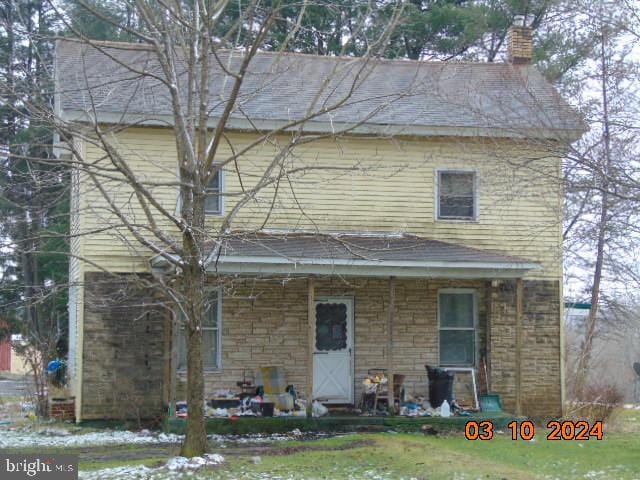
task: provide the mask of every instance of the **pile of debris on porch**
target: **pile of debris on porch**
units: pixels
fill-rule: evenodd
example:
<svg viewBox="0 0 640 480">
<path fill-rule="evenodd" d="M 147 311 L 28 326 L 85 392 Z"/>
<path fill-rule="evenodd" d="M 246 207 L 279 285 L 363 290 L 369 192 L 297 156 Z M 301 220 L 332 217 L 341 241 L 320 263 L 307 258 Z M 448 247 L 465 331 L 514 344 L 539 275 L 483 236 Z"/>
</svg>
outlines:
<svg viewBox="0 0 640 480">
<path fill-rule="evenodd" d="M 362 384 L 363 390 L 360 404 L 355 407 L 350 406 L 347 412 L 339 410 L 344 413 L 366 416 L 379 416 L 396 415 L 410 417 L 435 417 L 468 416 L 473 412 L 481 411 L 494 413 L 503 411 L 499 395 L 488 394 L 488 384 L 485 394 L 480 395 L 476 387 L 475 372 L 473 368 L 435 367 L 426 366 L 428 377 L 427 395 L 418 394 L 424 389 L 418 388 L 412 393 L 406 392 L 404 382 L 406 376 L 392 373 L 393 385 L 389 385 L 389 378 L 385 369 L 370 369 Z M 213 397 L 205 402 L 205 415 L 210 418 L 267 417 L 307 417 L 307 401 L 298 397 L 297 392 L 293 385 L 287 383 L 283 367 L 263 367 L 256 371 L 254 381 L 241 380 L 237 382 L 237 389 L 219 389 L 215 391 Z M 321 417 L 329 414 L 329 408 L 315 399 L 311 408 L 313 417 Z M 188 414 L 188 407 L 185 401 L 175 403 L 175 417 L 186 418 Z M 456 398 L 462 385 L 468 385 L 467 395 Z M 470 383 L 455 379 L 468 374 Z M 333 407 L 332 413 L 339 412 Z"/>
<path fill-rule="evenodd" d="M 496 412 L 501 411 L 501 402 L 497 395 L 487 394 L 479 396 L 476 389 L 475 372 L 470 368 L 434 368 L 426 365 L 429 380 L 428 385 L 428 396 L 408 394 L 405 390 L 404 385 L 405 375 L 393 374 L 393 385 L 391 389 L 385 369 L 370 369 L 363 382 L 363 394 L 361 408 L 364 415 L 389 415 L 392 411 L 400 416 L 417 417 L 436 417 L 469 416 L 471 412 L 476 412 L 480 410 Z M 456 373 L 461 375 L 466 374 L 470 376 L 471 399 L 459 403 L 456 399 L 454 384 Z"/>
<path fill-rule="evenodd" d="M 306 417 L 307 402 L 299 397 L 293 385 L 287 384 L 283 368 L 279 367 L 264 367 L 257 370 L 255 377 L 255 384 L 245 378 L 237 383 L 238 390 L 226 389 L 220 389 L 214 392 L 214 396 L 205 403 L 205 416 L 210 417 L 272 417 L 285 416 Z M 176 402 L 176 418 L 186 418 L 188 414 L 188 409 L 186 401 Z M 329 410 L 317 401 L 312 404 L 313 417 L 326 415 Z"/>
</svg>

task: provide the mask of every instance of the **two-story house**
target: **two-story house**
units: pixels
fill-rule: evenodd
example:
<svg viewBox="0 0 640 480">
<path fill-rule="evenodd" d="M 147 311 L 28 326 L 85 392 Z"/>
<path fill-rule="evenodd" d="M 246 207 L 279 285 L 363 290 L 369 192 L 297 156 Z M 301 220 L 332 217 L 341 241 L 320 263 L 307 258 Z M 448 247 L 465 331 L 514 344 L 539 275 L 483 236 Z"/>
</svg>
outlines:
<svg viewBox="0 0 640 480">
<path fill-rule="evenodd" d="M 412 393 L 425 395 L 427 386 L 425 365 L 486 369 L 489 390 L 501 395 L 506 410 L 533 415 L 559 415 L 563 399 L 562 348 L 562 154 L 567 145 L 581 136 L 582 123 L 531 63 L 531 30 L 515 26 L 510 33 L 508 62 L 482 63 L 369 60 L 367 79 L 359 83 L 349 107 L 306 123 L 305 131 L 317 136 L 291 153 L 294 174 L 259 191 L 234 214 L 231 234 L 212 248 L 212 260 L 205 266 L 211 274 L 227 280 L 222 288 L 213 289 L 203 332 L 206 392 L 232 387 L 263 365 L 283 366 L 290 384 L 326 403 L 357 404 L 362 392 L 362 380 L 371 367 L 406 375 L 405 386 Z M 78 420 L 156 414 L 176 395 L 185 363 L 184 340 L 173 313 L 159 305 L 152 281 L 167 273 L 167 262 L 143 248 L 118 223 L 113 207 L 80 167 L 72 174 L 72 245 L 70 311 L 70 360 Z M 56 113 L 62 121 L 110 126 L 109 134 L 137 173 L 151 182 L 162 208 L 176 210 L 176 147 L 167 100 L 153 84 L 122 73 L 122 64 L 136 65 L 141 70 L 155 68 L 144 47 L 122 44 L 59 41 L 56 59 Z M 225 152 L 252 144 L 260 133 L 276 128 L 305 111 L 326 74 L 348 68 L 358 59 L 292 54 L 257 53 L 246 81 L 253 85 L 229 124 Z M 286 138 L 286 130 L 249 149 L 239 162 L 226 166 L 209 185 L 211 200 L 206 209 L 214 231 L 261 176 Z M 102 181 L 122 214 L 144 234 L 145 216 L 105 162 Z M 87 141 L 91 133 L 73 143 L 83 162 L 101 165 L 106 157 L 98 142 Z M 350 123 L 354 127 L 336 136 L 331 133 Z M 127 281 L 134 274 L 149 284 Z"/>
</svg>

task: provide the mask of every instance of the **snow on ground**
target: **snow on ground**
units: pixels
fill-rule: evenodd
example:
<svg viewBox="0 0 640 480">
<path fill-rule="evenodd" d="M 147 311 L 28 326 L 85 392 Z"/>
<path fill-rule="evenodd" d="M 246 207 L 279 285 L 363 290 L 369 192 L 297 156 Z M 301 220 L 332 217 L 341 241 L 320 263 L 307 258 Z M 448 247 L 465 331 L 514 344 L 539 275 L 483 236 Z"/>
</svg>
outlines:
<svg viewBox="0 0 640 480">
<path fill-rule="evenodd" d="M 17 428 L 0 428 L 0 448 L 45 447 L 75 447 L 134 444 L 139 445 L 164 444 L 177 444 L 183 442 L 184 436 L 175 434 L 168 434 L 143 430 L 139 432 L 105 430 L 86 433 L 73 433 L 65 428 L 53 427 L 48 427 L 37 429 L 27 427 Z M 226 443 L 239 444 L 255 444 L 324 437 L 331 435 L 320 433 L 304 433 L 296 429 L 290 432 L 279 434 L 217 435 L 209 435 L 209 440 L 216 443 L 219 447 L 224 448 Z"/>
<path fill-rule="evenodd" d="M 127 444 L 147 445 L 152 444 L 181 443 L 183 436 L 174 434 L 154 433 L 147 431 L 136 432 L 126 431 L 107 431 L 73 434 L 68 430 L 61 428 L 45 428 L 38 430 L 25 428 L 21 429 L 0 429 L 0 448 L 43 447 L 76 447 Z"/>
<path fill-rule="evenodd" d="M 158 468 L 151 468 L 143 466 L 133 466 L 131 467 L 118 467 L 79 473 L 79 480 L 175 480 L 180 479 L 201 480 L 208 480 L 215 478 L 230 480 L 300 480 L 304 478 L 298 473 L 293 472 L 288 474 L 265 472 L 227 472 L 223 470 L 215 471 L 210 468 L 185 469 L 180 471 L 172 471 L 165 466 Z M 372 470 L 364 470 L 354 467 L 353 473 L 343 471 L 335 478 L 342 478 L 346 480 L 405 480 L 405 477 L 398 478 L 389 473 L 383 473 Z M 466 480 L 472 478 L 465 475 L 460 476 L 454 474 L 453 480 Z M 406 480 L 417 480 L 415 477 Z"/>
<path fill-rule="evenodd" d="M 144 430 L 139 432 L 104 430 L 85 433 L 76 427 L 40 426 L 31 425 L 17 428 L 9 426 L 0 427 L 0 448 L 26 448 L 43 447 L 56 448 L 79 447 L 93 447 L 121 445 L 179 444 L 185 439 L 182 435 L 160 433 Z M 142 465 L 125 465 L 95 470 L 79 471 L 79 480 L 174 480 L 179 479 L 204 480 L 212 478 L 212 470 L 216 469 L 216 477 L 228 479 L 261 480 L 283 480 L 299 478 L 294 472 L 290 475 L 272 474 L 268 472 L 246 472 L 234 473 L 229 477 L 225 471 L 218 468 L 224 461 L 224 457 L 218 454 L 209 454 L 193 458 L 175 457 L 169 459 L 164 465 L 157 467 L 150 467 Z M 229 445 L 262 444 L 272 442 L 283 442 L 292 440 L 315 439 L 334 435 L 315 432 L 311 433 L 296 430 L 280 434 L 210 435 L 209 439 L 219 448 L 223 449 Z M 389 477 L 371 472 L 364 476 L 356 474 L 343 477 L 348 479 L 389 480 Z"/>
<path fill-rule="evenodd" d="M 173 457 L 163 466 L 156 468 L 152 468 L 144 466 L 125 466 L 109 468 L 91 471 L 83 471 L 79 472 L 79 478 L 83 480 L 111 480 L 115 479 L 130 480 L 157 480 L 171 478 L 178 478 L 185 474 L 193 479 L 193 474 L 199 470 L 208 467 L 214 467 L 224 462 L 224 457 L 217 454 L 206 454 L 202 457 L 195 457 L 190 459 L 183 457 Z"/>
<path fill-rule="evenodd" d="M 229 435 L 222 435 L 212 434 L 208 436 L 209 440 L 216 443 L 220 447 L 224 448 L 226 443 L 239 444 L 257 444 L 295 440 L 314 440 L 329 437 L 341 436 L 346 434 L 341 434 L 318 432 L 301 432 L 298 428 L 285 433 L 261 434 Z"/>
</svg>

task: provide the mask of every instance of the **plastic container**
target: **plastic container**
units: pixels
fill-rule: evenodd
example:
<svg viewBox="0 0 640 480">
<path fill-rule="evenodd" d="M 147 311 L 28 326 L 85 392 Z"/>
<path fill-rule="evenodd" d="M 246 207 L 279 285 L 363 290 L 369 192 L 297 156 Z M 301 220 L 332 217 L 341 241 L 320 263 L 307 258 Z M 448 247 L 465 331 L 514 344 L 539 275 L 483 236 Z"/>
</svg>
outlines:
<svg viewBox="0 0 640 480">
<path fill-rule="evenodd" d="M 444 400 L 440 408 L 441 412 L 441 416 L 447 418 L 451 416 L 451 411 L 450 406 L 447 400 Z"/>
<path fill-rule="evenodd" d="M 479 400 L 480 406 L 480 410 L 484 412 L 502 412 L 502 406 L 501 397 L 497 394 L 484 394 L 480 396 Z"/>
</svg>

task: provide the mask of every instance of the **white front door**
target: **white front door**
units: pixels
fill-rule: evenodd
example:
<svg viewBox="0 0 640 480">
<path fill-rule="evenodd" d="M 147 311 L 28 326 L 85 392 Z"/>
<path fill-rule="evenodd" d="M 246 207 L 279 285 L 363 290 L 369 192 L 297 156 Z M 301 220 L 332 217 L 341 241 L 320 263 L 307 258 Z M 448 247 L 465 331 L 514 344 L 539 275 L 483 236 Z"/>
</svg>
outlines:
<svg viewBox="0 0 640 480">
<path fill-rule="evenodd" d="M 343 403 L 352 404 L 354 399 L 353 350 L 354 329 L 353 312 L 353 298 L 330 297 L 316 299 L 315 308 L 314 351 L 313 378 L 313 398 L 325 403 Z"/>
</svg>

